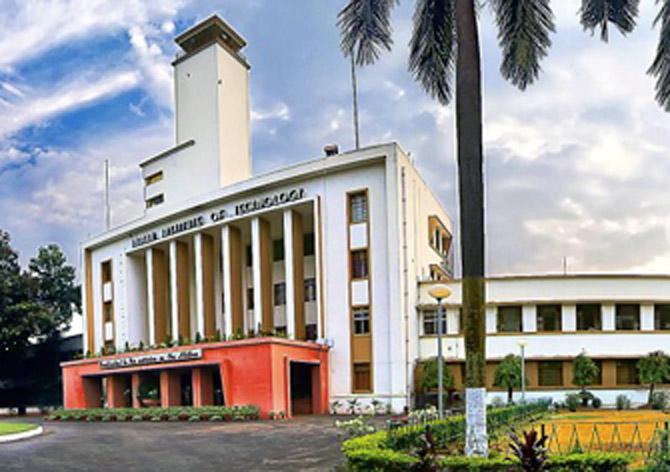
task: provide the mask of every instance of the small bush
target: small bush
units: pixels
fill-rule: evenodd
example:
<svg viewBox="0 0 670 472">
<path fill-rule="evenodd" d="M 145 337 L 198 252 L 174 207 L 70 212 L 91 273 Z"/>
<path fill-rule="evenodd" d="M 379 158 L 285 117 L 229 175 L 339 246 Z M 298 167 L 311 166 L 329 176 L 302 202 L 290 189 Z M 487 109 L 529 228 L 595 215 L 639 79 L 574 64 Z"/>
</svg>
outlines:
<svg viewBox="0 0 670 472">
<path fill-rule="evenodd" d="M 501 408 L 505 406 L 506 404 L 502 397 L 498 396 L 495 396 L 491 401 L 490 406 L 494 408 Z"/>
<path fill-rule="evenodd" d="M 108 415 L 103 415 L 101 421 L 105 422 L 109 422 L 112 421 L 112 415 L 106 414 Z"/>
<path fill-rule="evenodd" d="M 160 422 L 161 420 L 161 416 L 157 416 L 159 415 L 155 416 L 152 416 L 150 420 L 152 422 Z"/>
<path fill-rule="evenodd" d="M 550 457 L 546 464 L 545 470 L 553 472 L 624 472 L 628 470 L 628 464 L 632 461 L 629 455 L 618 453 L 577 453 L 579 454 L 556 455 Z"/>
<path fill-rule="evenodd" d="M 582 400 L 580 395 L 576 394 L 572 393 L 574 394 L 567 394 L 565 400 L 565 404 L 567 409 L 572 412 L 575 412 L 579 406 Z"/>
<path fill-rule="evenodd" d="M 651 405 L 652 409 L 657 410 L 661 410 L 665 409 L 668 403 L 668 393 L 664 391 L 658 391 L 652 394 L 651 401 Z"/>
<path fill-rule="evenodd" d="M 598 409 L 602 406 L 602 401 L 600 398 L 596 397 L 595 396 L 592 400 L 592 404 L 593 408 Z"/>
<path fill-rule="evenodd" d="M 219 422 L 223 421 L 223 420 L 222 416 L 218 415 L 214 415 L 209 418 L 210 423 L 211 422 Z"/>
<path fill-rule="evenodd" d="M 119 414 L 116 416 L 116 420 L 121 422 L 126 421 L 128 420 L 128 416 L 123 414 Z"/>
<path fill-rule="evenodd" d="M 178 416 L 176 415 L 172 415 L 168 417 L 167 421 L 172 422 L 179 422 L 180 420 Z"/>
<path fill-rule="evenodd" d="M 193 415 L 188 418 L 189 423 L 190 422 L 197 422 L 201 421 L 200 416 L 198 415 Z"/>
<path fill-rule="evenodd" d="M 141 415 L 133 415 L 131 419 L 131 421 L 135 422 L 139 422 L 143 421 L 143 416 Z"/>
<path fill-rule="evenodd" d="M 625 394 L 621 394 L 617 396 L 615 401 L 617 410 L 627 410 L 631 408 L 631 400 Z"/>
</svg>

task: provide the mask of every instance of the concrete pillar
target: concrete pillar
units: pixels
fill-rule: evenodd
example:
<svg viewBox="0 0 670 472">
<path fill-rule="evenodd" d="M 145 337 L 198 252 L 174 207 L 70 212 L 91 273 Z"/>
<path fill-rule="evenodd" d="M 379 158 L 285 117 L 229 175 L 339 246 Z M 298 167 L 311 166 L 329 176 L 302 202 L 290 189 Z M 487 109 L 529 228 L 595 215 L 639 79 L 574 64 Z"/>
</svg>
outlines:
<svg viewBox="0 0 670 472">
<path fill-rule="evenodd" d="M 561 319 L 562 326 L 562 331 L 567 332 L 572 332 L 576 331 L 577 327 L 576 322 L 576 304 L 566 304 L 562 306 L 562 321 Z"/>
<path fill-rule="evenodd" d="M 460 327 L 459 326 L 459 308 L 455 307 L 446 308 L 447 328 L 447 332 L 444 334 L 454 335 L 458 335 Z"/>
<path fill-rule="evenodd" d="M 192 380 L 193 402 L 193 406 L 196 407 L 205 406 L 214 404 L 213 372 L 210 368 L 204 367 L 192 369 Z"/>
<path fill-rule="evenodd" d="M 523 332 L 537 332 L 537 322 L 536 305 L 522 305 L 522 326 Z"/>
<path fill-rule="evenodd" d="M 325 329 L 323 325 L 323 307 L 322 272 L 322 248 L 321 239 L 322 229 L 321 224 L 320 197 L 318 197 L 314 200 L 313 211 L 314 241 L 316 293 L 317 315 L 317 338 L 325 338 Z"/>
<path fill-rule="evenodd" d="M 488 306 L 485 308 L 486 324 L 486 333 L 495 333 L 497 330 L 497 310 L 495 306 Z"/>
<path fill-rule="evenodd" d="M 170 282 L 171 304 L 172 338 L 176 340 L 181 336 L 182 339 L 191 338 L 190 325 L 190 310 L 189 289 L 190 283 L 188 258 L 188 247 L 185 243 L 174 240 L 170 242 Z"/>
<path fill-rule="evenodd" d="M 272 249 L 272 242 L 269 223 L 260 217 L 252 218 L 252 264 L 254 287 L 254 323 L 253 330 L 257 332 L 260 326 L 261 331 L 268 332 L 274 329 L 272 298 L 273 293 L 272 280 L 272 266 L 273 260 Z"/>
<path fill-rule="evenodd" d="M 285 267 L 286 301 L 287 332 L 289 339 L 306 339 L 305 320 L 304 295 L 304 234 L 302 216 L 298 213 L 291 209 L 286 209 L 284 213 L 283 223 L 284 227 L 284 255 Z"/>
<path fill-rule="evenodd" d="M 141 406 L 138 396 L 139 392 L 139 388 L 142 380 L 141 375 L 143 374 L 136 372 L 131 374 L 131 400 L 133 408 L 140 408 Z"/>
<path fill-rule="evenodd" d="M 244 314 L 242 286 L 243 262 L 243 251 L 240 230 L 232 225 L 226 225 L 222 228 L 221 237 L 221 242 L 223 261 L 223 283 L 224 305 L 224 327 L 226 338 L 231 338 L 233 334 L 245 332 L 244 321 Z"/>
<path fill-rule="evenodd" d="M 202 336 L 205 336 L 205 323 L 204 300 L 205 294 L 204 294 L 203 271 L 203 259 L 202 255 L 203 247 L 203 233 L 196 233 L 194 237 L 194 259 L 195 281 L 195 286 L 196 326 L 196 333 L 198 333 Z"/>
<path fill-rule="evenodd" d="M 654 304 L 642 304 L 640 307 L 640 327 L 642 331 L 651 331 L 655 329 L 655 321 Z"/>
<path fill-rule="evenodd" d="M 601 306 L 602 328 L 603 331 L 615 331 L 615 305 L 611 304 L 604 304 Z"/>
<path fill-rule="evenodd" d="M 149 345 L 156 345 L 156 317 L 155 310 L 154 277 L 154 268 L 153 249 L 149 248 L 145 252 L 147 288 L 147 309 L 149 332 Z"/>
<path fill-rule="evenodd" d="M 109 408 L 123 408 L 128 406 L 124 392 L 127 387 L 127 380 L 125 376 L 119 375 L 110 375 L 106 377 L 106 384 L 107 403 Z"/>
<path fill-rule="evenodd" d="M 165 408 L 173 406 L 180 406 L 181 402 L 181 392 L 180 377 L 177 370 L 169 369 L 160 371 L 160 385 L 161 407 Z"/>
</svg>

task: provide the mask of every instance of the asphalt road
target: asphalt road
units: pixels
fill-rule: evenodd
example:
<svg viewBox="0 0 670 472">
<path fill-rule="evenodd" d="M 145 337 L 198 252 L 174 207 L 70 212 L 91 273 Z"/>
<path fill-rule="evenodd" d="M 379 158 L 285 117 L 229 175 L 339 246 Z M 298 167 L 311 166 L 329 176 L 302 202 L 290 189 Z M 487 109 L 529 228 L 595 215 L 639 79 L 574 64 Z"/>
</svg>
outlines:
<svg viewBox="0 0 670 472">
<path fill-rule="evenodd" d="M 332 417 L 315 416 L 277 422 L 221 423 L 99 423 L 43 422 L 45 434 L 28 440 L 0 445 L 0 468 L 3 472 L 14 471 L 40 472 L 45 471 L 93 471 L 98 472 L 111 471 L 136 472 L 169 470 L 185 472 L 194 471 L 332 471 L 341 463 L 340 443 Z M 38 421 L 35 419 L 22 419 L 18 421 Z"/>
</svg>

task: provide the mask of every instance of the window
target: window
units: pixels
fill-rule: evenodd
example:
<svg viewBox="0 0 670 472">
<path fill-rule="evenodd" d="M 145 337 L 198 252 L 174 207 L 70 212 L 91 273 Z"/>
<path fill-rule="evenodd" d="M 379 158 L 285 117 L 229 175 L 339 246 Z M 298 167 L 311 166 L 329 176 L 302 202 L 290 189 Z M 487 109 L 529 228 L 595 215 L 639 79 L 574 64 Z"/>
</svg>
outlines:
<svg viewBox="0 0 670 472">
<path fill-rule="evenodd" d="M 366 222 L 368 217 L 367 200 L 367 196 L 365 192 L 362 192 L 353 194 L 349 195 L 350 217 L 350 223 L 353 224 L 357 223 Z"/>
<path fill-rule="evenodd" d="M 497 332 L 522 332 L 522 311 L 521 306 L 499 306 L 497 314 Z"/>
<path fill-rule="evenodd" d="M 369 392 L 371 389 L 371 374 L 370 363 L 355 363 L 353 367 L 353 392 Z"/>
<path fill-rule="evenodd" d="M 616 317 L 616 330 L 640 330 L 640 306 L 633 304 L 617 304 L 615 309 Z"/>
<path fill-rule="evenodd" d="M 560 361 L 546 361 L 538 363 L 538 386 L 563 386 L 562 362 Z"/>
<path fill-rule="evenodd" d="M 101 272 L 102 282 L 105 283 L 110 282 L 112 279 L 112 268 L 111 261 L 106 261 L 102 263 L 101 268 Z"/>
<path fill-rule="evenodd" d="M 146 201 L 146 208 L 151 208 L 158 205 L 162 204 L 164 202 L 164 198 L 163 194 L 159 194 L 159 195 L 153 197 L 147 200 Z"/>
<path fill-rule="evenodd" d="M 351 251 L 352 277 L 354 279 L 364 279 L 368 277 L 368 254 L 366 249 L 362 250 Z"/>
<path fill-rule="evenodd" d="M 104 304 L 104 323 L 111 322 L 113 319 L 112 303 L 110 302 L 109 302 Z"/>
<path fill-rule="evenodd" d="M 555 304 L 557 305 L 537 305 L 537 331 L 543 332 L 544 331 L 561 331 L 561 305 Z"/>
<path fill-rule="evenodd" d="M 313 233 L 305 234 L 303 240 L 303 256 L 311 256 L 315 255 L 315 238 Z"/>
<path fill-rule="evenodd" d="M 254 308 L 254 291 L 253 287 L 247 289 L 247 309 L 249 310 L 253 310 Z"/>
<path fill-rule="evenodd" d="M 247 267 L 251 267 L 253 263 L 253 254 L 252 247 L 251 245 L 247 245 L 245 250 L 246 254 L 246 265 Z"/>
<path fill-rule="evenodd" d="M 273 243 L 273 262 L 283 261 L 284 259 L 284 242 L 283 238 L 278 240 L 274 240 Z"/>
<path fill-rule="evenodd" d="M 306 327 L 306 340 L 316 340 L 317 338 L 317 325 L 315 324 L 307 324 Z"/>
<path fill-rule="evenodd" d="M 310 279 L 305 279 L 304 284 L 304 288 L 305 302 L 310 302 L 316 300 L 316 282 L 315 278 L 308 278 Z"/>
<path fill-rule="evenodd" d="M 436 310 L 425 310 L 423 313 L 423 335 L 434 335 L 438 334 L 437 315 Z M 447 331 L 447 320 L 445 315 L 442 321 L 442 334 L 445 334 Z"/>
<path fill-rule="evenodd" d="M 620 360 L 616 362 L 616 381 L 617 385 L 630 385 L 639 384 L 638 374 L 637 367 L 637 360 L 633 359 L 628 359 L 626 360 Z"/>
<path fill-rule="evenodd" d="M 163 173 L 164 172 L 160 171 L 153 174 L 152 174 L 145 178 L 145 186 L 148 186 L 156 183 L 162 180 L 163 180 Z"/>
<path fill-rule="evenodd" d="M 654 305 L 654 330 L 670 330 L 670 305 L 666 304 L 660 305 Z"/>
<path fill-rule="evenodd" d="M 598 304 L 577 304 L 576 311 L 577 331 L 584 331 L 601 330 L 601 306 Z"/>
<path fill-rule="evenodd" d="M 458 332 L 459 334 L 463 334 L 464 330 L 464 326 L 463 309 L 462 307 L 459 308 L 458 321 Z"/>
<path fill-rule="evenodd" d="M 370 330 L 369 309 L 368 307 L 357 307 L 353 309 L 353 315 L 354 335 L 362 335 L 369 334 Z"/>
<path fill-rule="evenodd" d="M 286 304 L 286 286 L 285 282 L 282 282 L 274 284 L 274 306 L 280 306 Z"/>
<path fill-rule="evenodd" d="M 596 365 L 598 369 L 598 373 L 596 377 L 591 385 L 596 385 L 594 386 L 602 385 L 602 361 L 600 360 L 593 359 L 594 364 Z"/>
</svg>

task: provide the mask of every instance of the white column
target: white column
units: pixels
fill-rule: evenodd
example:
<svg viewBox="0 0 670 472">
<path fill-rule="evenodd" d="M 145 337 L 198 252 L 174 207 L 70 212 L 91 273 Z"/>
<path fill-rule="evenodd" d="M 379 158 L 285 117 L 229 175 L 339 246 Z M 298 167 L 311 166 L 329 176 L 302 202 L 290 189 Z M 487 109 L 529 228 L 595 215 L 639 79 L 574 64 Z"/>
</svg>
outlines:
<svg viewBox="0 0 670 472">
<path fill-rule="evenodd" d="M 256 217 L 251 220 L 252 252 L 253 291 L 254 297 L 254 313 L 252 330 L 257 333 L 261 325 L 262 327 L 262 285 L 261 262 L 261 246 L 260 223 L 260 219 Z"/>
<path fill-rule="evenodd" d="M 497 308 L 494 306 L 488 306 L 485 308 L 486 320 L 486 333 L 493 333 L 497 332 Z"/>
<path fill-rule="evenodd" d="M 177 272 L 177 241 L 174 240 L 169 242 L 169 261 L 170 283 L 171 320 L 172 338 L 175 342 L 179 337 L 179 314 L 178 295 Z"/>
<path fill-rule="evenodd" d="M 229 225 L 224 225 L 221 230 L 221 243 L 223 262 L 223 283 L 224 305 L 224 326 L 226 338 L 229 339 L 233 334 L 232 325 L 233 327 L 232 314 L 232 288 L 231 271 L 230 248 L 230 229 Z"/>
<path fill-rule="evenodd" d="M 446 334 L 453 335 L 458 335 L 460 327 L 459 324 L 459 307 L 450 307 L 446 308 L 447 330 Z"/>
<path fill-rule="evenodd" d="M 283 215 L 284 241 L 284 263 L 285 275 L 286 297 L 286 311 L 287 335 L 289 339 L 295 339 L 295 315 L 296 313 L 295 286 L 293 247 L 294 249 L 293 241 L 294 237 L 293 230 L 293 211 L 290 209 L 285 209 Z"/>
<path fill-rule="evenodd" d="M 576 331 L 577 327 L 576 322 L 576 304 L 567 304 L 562 306 L 562 331 L 568 332 L 572 332 Z"/>
<path fill-rule="evenodd" d="M 615 330 L 615 306 L 612 304 L 602 304 L 601 309 L 602 323 L 601 323 L 603 331 L 611 331 Z"/>
<path fill-rule="evenodd" d="M 316 297 L 317 317 L 317 338 L 326 338 L 325 328 L 322 324 L 322 310 L 323 306 L 322 297 L 324 296 L 322 284 L 322 270 L 321 235 L 320 199 L 317 197 L 314 201 L 313 207 L 314 211 L 313 224 L 314 230 L 315 276 Z"/>
<path fill-rule="evenodd" d="M 536 305 L 522 305 L 522 324 L 523 332 L 537 332 L 537 324 Z"/>
<path fill-rule="evenodd" d="M 655 329 L 655 321 L 654 304 L 642 304 L 640 307 L 640 326 L 641 330 L 646 331 L 651 331 Z"/>
<path fill-rule="evenodd" d="M 153 249 L 150 248 L 145 251 L 147 286 L 147 307 L 149 330 L 149 345 L 156 345 L 155 320 L 154 289 L 153 258 Z"/>
<path fill-rule="evenodd" d="M 203 271 L 202 248 L 202 233 L 196 233 L 194 237 L 194 250 L 195 280 L 196 310 L 196 333 L 200 333 L 203 338 L 205 336 L 204 303 Z"/>
</svg>

